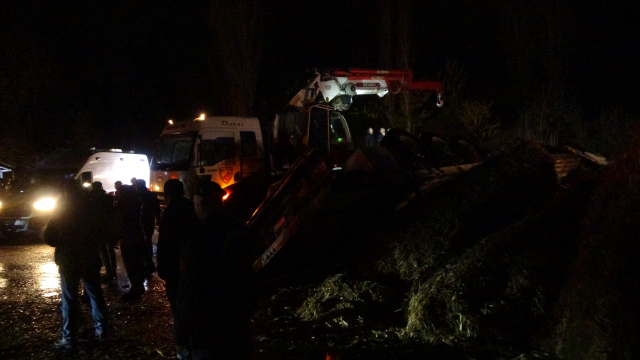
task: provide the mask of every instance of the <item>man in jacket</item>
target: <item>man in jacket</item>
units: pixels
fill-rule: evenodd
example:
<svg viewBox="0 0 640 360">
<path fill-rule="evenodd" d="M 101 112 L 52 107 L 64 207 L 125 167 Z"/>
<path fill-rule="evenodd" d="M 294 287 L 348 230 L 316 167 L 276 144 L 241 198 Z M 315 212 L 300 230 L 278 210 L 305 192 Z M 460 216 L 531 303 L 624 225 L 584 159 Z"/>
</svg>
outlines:
<svg viewBox="0 0 640 360">
<path fill-rule="evenodd" d="M 186 244 L 196 239 L 199 224 L 192 202 L 184 197 L 184 187 L 181 181 L 177 179 L 170 179 L 164 185 L 164 198 L 167 205 L 159 222 L 159 234 L 157 246 L 157 273 L 165 282 L 165 290 L 175 320 L 176 317 L 176 304 L 180 279 L 185 262 L 183 251 Z M 188 356 L 186 349 L 188 338 L 184 338 L 183 334 L 174 330 L 174 339 L 178 352 L 178 356 Z"/>
<path fill-rule="evenodd" d="M 379 131 L 379 136 L 378 134 L 377 141 L 378 145 L 380 145 L 386 134 L 386 129 L 383 127 L 381 127 Z"/>
<path fill-rule="evenodd" d="M 144 284 L 144 238 L 141 220 L 141 204 L 131 185 L 122 185 L 119 192 L 115 207 L 116 227 L 117 235 L 121 250 L 121 254 L 130 283 L 130 289 L 128 293 L 122 295 L 123 301 L 132 301 L 139 300 L 145 291 Z"/>
<path fill-rule="evenodd" d="M 100 250 L 100 254 L 105 271 L 103 281 L 108 282 L 114 282 L 116 279 L 116 273 L 117 265 L 115 249 L 115 235 L 113 234 L 114 214 L 114 205 L 115 199 L 113 195 L 107 194 L 103 187 L 101 182 L 95 180 L 92 184 L 88 199 L 93 212 L 94 210 L 102 219 L 100 228 L 92 229 L 99 242 Z"/>
<path fill-rule="evenodd" d="M 155 265 L 153 262 L 153 245 L 152 241 L 157 218 L 159 218 L 160 212 L 159 202 L 155 194 L 148 190 L 144 179 L 136 179 L 136 192 L 142 205 L 141 218 L 145 241 L 144 244 L 144 256 L 145 272 L 147 276 L 157 271 Z"/>
<path fill-rule="evenodd" d="M 253 273 L 248 241 L 245 235 L 244 226 L 224 211 L 222 198 L 227 193 L 216 183 L 208 181 L 200 184 L 194 199 L 196 213 L 200 220 L 200 233 L 198 238 L 185 244 L 183 252 L 185 259 L 185 268 L 180 281 L 180 289 L 177 301 L 176 329 L 190 339 L 194 357 L 209 358 L 219 354 L 225 354 L 227 358 L 240 359 L 249 358 L 250 341 L 249 332 L 249 321 L 253 305 L 249 287 Z"/>
<path fill-rule="evenodd" d="M 101 286 L 100 275 L 101 262 L 98 239 L 93 235 L 93 230 L 102 226 L 101 219 L 83 196 L 79 184 L 71 179 L 63 185 L 63 194 L 45 231 L 44 235 L 46 243 L 55 248 L 55 261 L 59 269 L 61 288 L 62 332 L 62 339 L 54 344 L 56 348 L 67 350 L 74 350 L 78 346 L 76 337 L 77 329 L 76 319 L 78 314 L 78 287 L 81 279 L 84 284 L 84 290 L 91 300 L 92 314 L 94 322 L 94 333 L 98 340 L 102 339 L 105 334 L 107 323 L 107 309 Z"/>
<path fill-rule="evenodd" d="M 368 130 L 368 133 L 365 138 L 365 144 L 366 148 L 369 148 L 374 147 L 378 145 L 376 136 L 374 134 L 374 130 L 371 126 Z"/>
</svg>

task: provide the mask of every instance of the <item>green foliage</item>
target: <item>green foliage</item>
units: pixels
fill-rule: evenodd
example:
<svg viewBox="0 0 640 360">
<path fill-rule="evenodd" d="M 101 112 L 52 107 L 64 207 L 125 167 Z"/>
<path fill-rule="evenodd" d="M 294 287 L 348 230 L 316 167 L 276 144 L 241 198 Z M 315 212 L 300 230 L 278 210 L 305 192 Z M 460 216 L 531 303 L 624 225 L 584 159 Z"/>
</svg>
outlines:
<svg viewBox="0 0 640 360">
<path fill-rule="evenodd" d="M 540 95 L 538 100 L 524 107 L 515 122 L 515 126 L 511 126 L 508 132 L 511 136 L 530 140 L 548 146 L 555 146 L 566 144 L 583 148 L 587 151 L 601 154 L 607 157 L 612 157 L 623 148 L 627 141 L 629 130 L 633 122 L 632 118 L 626 110 L 620 107 L 614 107 L 602 110 L 599 116 L 594 119 L 585 118 L 580 107 L 572 100 L 568 100 L 562 91 L 553 91 Z"/>
<path fill-rule="evenodd" d="M 598 118 L 588 126 L 587 132 L 588 134 L 588 142 L 586 145 L 588 150 L 600 153 L 606 157 L 612 157 L 622 150 L 628 140 L 628 135 L 633 122 L 631 115 L 624 109 L 618 106 L 602 110 Z"/>
<path fill-rule="evenodd" d="M 554 91 L 540 95 L 539 100 L 537 100 L 528 105 L 522 110 L 518 119 L 515 131 L 515 136 L 534 141 L 543 145 L 554 146 L 564 143 L 576 144 L 583 147 L 586 143 L 586 133 L 581 109 L 574 101 L 566 100 L 563 92 L 559 91 Z"/>
<path fill-rule="evenodd" d="M 460 112 L 460 117 L 465 126 L 479 139 L 492 139 L 500 132 L 500 123 L 491 119 L 490 109 L 493 103 L 471 100 L 465 100 L 462 104 Z"/>
<path fill-rule="evenodd" d="M 640 318 L 637 308 L 640 297 L 640 286 L 637 280 L 637 260 L 640 255 L 640 245 L 638 238 L 640 227 L 640 127 L 635 126 L 629 145 L 603 174 L 584 222 L 583 239 L 569 285 L 564 293 L 555 342 L 556 351 L 566 359 L 637 359 L 640 354 L 640 347 L 637 340 L 640 335 Z"/>
<path fill-rule="evenodd" d="M 461 66 L 455 61 L 447 61 L 443 77 L 443 88 L 446 99 L 447 106 L 456 108 L 455 107 L 465 100 L 463 90 L 469 77 L 469 74 L 464 67 Z"/>
</svg>

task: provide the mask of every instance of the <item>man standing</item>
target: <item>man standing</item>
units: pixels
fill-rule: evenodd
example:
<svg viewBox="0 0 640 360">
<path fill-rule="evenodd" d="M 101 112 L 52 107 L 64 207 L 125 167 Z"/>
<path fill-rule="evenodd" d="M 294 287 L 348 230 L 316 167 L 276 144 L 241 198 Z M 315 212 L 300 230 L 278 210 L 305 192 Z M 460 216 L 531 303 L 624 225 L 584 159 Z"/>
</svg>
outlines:
<svg viewBox="0 0 640 360">
<path fill-rule="evenodd" d="M 145 291 L 144 284 L 144 238 L 141 220 L 141 204 L 132 186 L 128 185 L 122 185 L 118 193 L 115 211 L 117 236 L 120 244 L 122 258 L 125 266 L 130 283 L 130 289 L 128 293 L 122 295 L 123 301 L 132 301 L 139 300 Z"/>
<path fill-rule="evenodd" d="M 155 194 L 147 190 L 145 179 L 137 179 L 136 184 L 136 192 L 142 205 L 141 218 L 145 241 L 144 246 L 144 255 L 145 271 L 146 275 L 150 275 L 156 271 L 155 265 L 153 262 L 153 245 L 152 241 L 157 218 L 159 218 L 160 212 L 159 202 Z"/>
<path fill-rule="evenodd" d="M 365 145 L 367 148 L 371 148 L 372 147 L 377 146 L 377 140 L 374 134 L 374 130 L 371 126 L 368 130 L 368 133 L 365 138 Z"/>
<path fill-rule="evenodd" d="M 157 246 L 157 273 L 165 282 L 165 288 L 174 318 L 176 318 L 176 304 L 181 273 L 181 269 L 184 268 L 184 259 L 182 254 L 185 244 L 194 241 L 197 235 L 199 223 L 192 202 L 184 197 L 184 187 L 181 181 L 177 179 L 169 179 L 164 185 L 164 198 L 167 205 L 159 222 L 159 234 Z M 188 357 L 187 343 L 189 338 L 184 338 L 183 334 L 174 329 L 174 339 L 178 353 L 178 358 L 184 358 Z"/>
<path fill-rule="evenodd" d="M 114 196 L 107 194 L 103 187 L 101 182 L 96 181 L 92 184 L 89 196 L 89 200 L 92 211 L 95 211 L 102 219 L 100 228 L 92 229 L 95 237 L 99 240 L 100 254 L 105 271 L 103 278 L 103 282 L 114 282 L 116 279 L 116 273 L 117 265 L 115 249 L 115 237 L 113 233 L 114 215 L 114 204 L 115 200 Z"/>
<path fill-rule="evenodd" d="M 200 220 L 200 234 L 198 238 L 186 244 L 183 252 L 186 265 L 180 281 L 180 290 L 177 301 L 177 315 L 175 322 L 177 330 L 189 338 L 193 357 L 205 359 L 213 358 L 217 354 L 222 354 L 231 359 L 248 359 L 250 352 L 249 322 L 253 305 L 249 288 L 253 272 L 250 254 L 244 226 L 223 210 L 223 197 L 227 193 L 216 183 L 207 181 L 200 184 L 194 199 L 195 212 Z"/>
<path fill-rule="evenodd" d="M 57 204 L 56 209 L 44 233 L 45 242 L 55 248 L 55 261 L 59 268 L 61 287 L 62 333 L 62 339 L 54 344 L 57 349 L 72 350 L 78 349 L 76 335 L 77 331 L 78 301 L 78 287 L 81 279 L 84 284 L 84 289 L 90 299 L 94 324 L 94 333 L 98 340 L 102 340 L 107 322 L 107 310 L 101 286 L 100 277 L 101 263 L 98 240 L 92 233 L 92 229 L 101 227 L 101 219 L 83 196 L 79 184 L 71 180 L 64 184 L 62 197 Z"/>
<path fill-rule="evenodd" d="M 378 145 L 381 144 L 382 141 L 386 134 L 386 129 L 383 127 L 381 127 L 380 130 L 380 132 L 377 138 Z"/>
</svg>

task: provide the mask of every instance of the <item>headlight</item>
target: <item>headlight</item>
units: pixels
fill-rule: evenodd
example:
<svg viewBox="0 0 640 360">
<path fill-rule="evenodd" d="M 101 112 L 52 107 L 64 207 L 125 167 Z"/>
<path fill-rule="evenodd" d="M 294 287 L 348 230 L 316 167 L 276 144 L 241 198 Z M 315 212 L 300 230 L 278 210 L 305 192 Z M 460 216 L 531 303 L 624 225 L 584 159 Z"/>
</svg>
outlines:
<svg viewBox="0 0 640 360">
<path fill-rule="evenodd" d="M 54 199 L 50 198 L 44 198 L 34 203 L 34 208 L 37 210 L 44 211 L 48 211 L 53 209 L 55 205 L 56 201 Z"/>
</svg>

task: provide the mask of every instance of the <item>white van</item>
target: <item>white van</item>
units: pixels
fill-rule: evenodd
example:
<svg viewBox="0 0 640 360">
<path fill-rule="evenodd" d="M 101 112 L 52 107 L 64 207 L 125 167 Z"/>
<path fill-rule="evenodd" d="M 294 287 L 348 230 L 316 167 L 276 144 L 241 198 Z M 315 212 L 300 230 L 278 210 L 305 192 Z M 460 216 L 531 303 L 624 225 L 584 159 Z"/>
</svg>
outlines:
<svg viewBox="0 0 640 360">
<path fill-rule="evenodd" d="M 74 178 L 80 180 L 84 187 L 89 187 L 94 181 L 100 181 L 107 192 L 115 192 L 115 182 L 120 181 L 124 184 L 130 184 L 131 178 L 144 179 L 148 187 L 150 171 L 149 163 L 146 155 L 142 154 L 128 153 L 124 153 L 118 149 L 113 149 L 108 151 L 100 151 L 93 154 L 88 158 L 82 167 L 77 173 Z"/>
<path fill-rule="evenodd" d="M 76 179 L 86 187 L 90 187 L 92 182 L 101 181 L 104 189 L 109 192 L 115 191 L 114 183 L 119 180 L 124 184 L 130 184 L 131 178 L 143 179 L 149 184 L 149 165 L 146 155 L 142 154 L 126 153 L 118 149 L 101 150 L 91 149 L 67 149 L 56 151 L 39 163 L 35 168 L 17 176 L 8 196 L 4 197 L 0 205 L 0 237 L 22 234 L 27 235 L 41 235 L 49 220 L 60 194 L 57 186 L 65 179 Z"/>
</svg>

